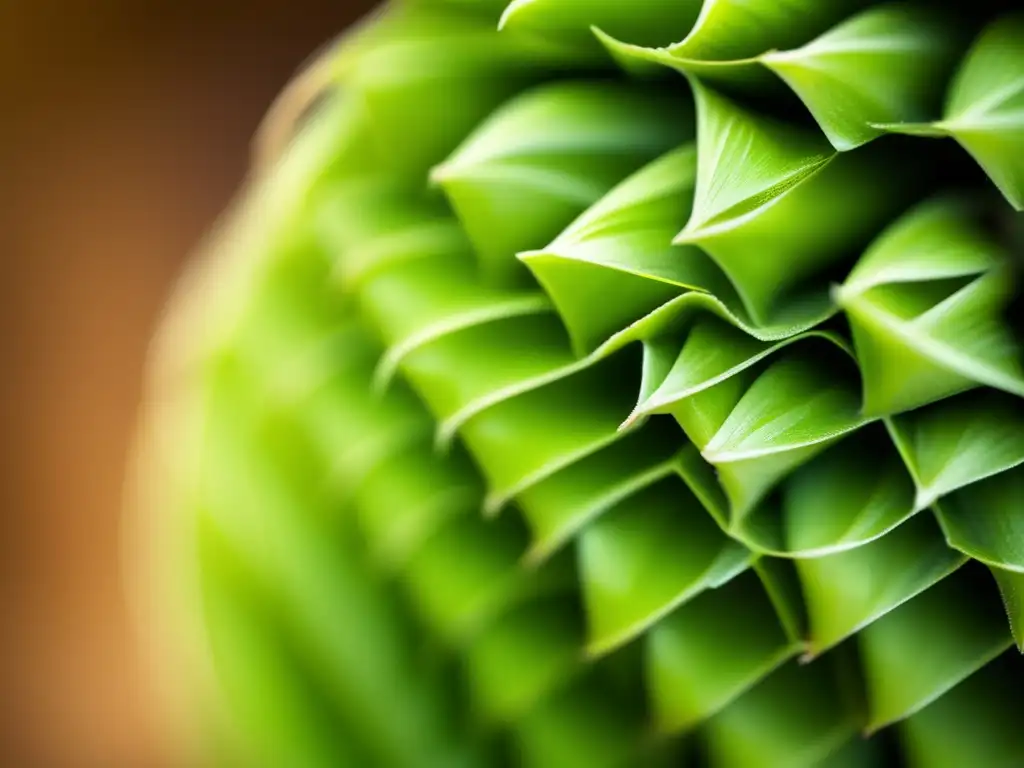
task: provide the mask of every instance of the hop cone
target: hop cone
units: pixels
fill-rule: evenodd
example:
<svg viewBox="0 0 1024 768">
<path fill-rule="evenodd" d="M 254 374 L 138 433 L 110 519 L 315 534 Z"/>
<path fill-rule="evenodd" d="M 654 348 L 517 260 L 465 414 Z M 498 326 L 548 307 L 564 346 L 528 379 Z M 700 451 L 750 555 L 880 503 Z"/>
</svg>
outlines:
<svg viewBox="0 0 1024 768">
<path fill-rule="evenodd" d="M 857 0 L 411 0 L 394 3 L 312 63 L 270 114 L 250 186 L 186 281 L 160 341 L 142 461 L 146 536 L 163 661 L 204 759 L 214 765 L 607 768 L 623 766 L 1020 768 L 1024 759 L 1024 379 L 1018 283 L 1024 200 L 1024 19 L 1009 1 L 886 3 Z"/>
</svg>

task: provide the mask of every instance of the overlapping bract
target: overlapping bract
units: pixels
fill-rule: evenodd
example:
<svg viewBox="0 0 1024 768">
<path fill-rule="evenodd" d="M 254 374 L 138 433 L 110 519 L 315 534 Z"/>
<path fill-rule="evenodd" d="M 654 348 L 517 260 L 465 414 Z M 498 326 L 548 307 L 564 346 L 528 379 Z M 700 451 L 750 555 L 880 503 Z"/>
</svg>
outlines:
<svg viewBox="0 0 1024 768">
<path fill-rule="evenodd" d="M 197 392 L 178 417 L 196 425 L 180 502 L 195 519 L 190 535 L 217 672 L 241 727 L 268 761 L 300 753 L 302 764 L 487 765 L 510 743 L 519 763 L 540 766 L 676 764 L 697 749 L 712 766 L 877 765 L 896 754 L 919 766 L 1017 765 L 1024 750 L 1014 719 L 1024 670 L 1013 644 L 1024 641 L 1024 370 L 1012 314 L 1014 261 L 986 213 L 1012 220 L 1005 200 L 953 188 L 981 180 L 975 168 L 943 174 L 948 147 L 884 134 L 950 135 L 966 147 L 1012 206 L 1021 206 L 1024 113 L 1014 107 L 1024 72 L 1024 33 L 1017 17 L 993 20 L 971 48 L 963 27 L 921 6 L 806 0 L 672 2 L 426 0 L 397 5 L 342 47 L 333 64 L 337 82 L 252 199 L 218 258 L 237 267 L 206 282 L 213 294 L 186 373 Z M 789 87 L 808 113 L 770 114 L 760 99 Z M 648 81 L 664 64 L 687 77 Z M 948 87 L 945 117 L 931 119 Z"/>
</svg>

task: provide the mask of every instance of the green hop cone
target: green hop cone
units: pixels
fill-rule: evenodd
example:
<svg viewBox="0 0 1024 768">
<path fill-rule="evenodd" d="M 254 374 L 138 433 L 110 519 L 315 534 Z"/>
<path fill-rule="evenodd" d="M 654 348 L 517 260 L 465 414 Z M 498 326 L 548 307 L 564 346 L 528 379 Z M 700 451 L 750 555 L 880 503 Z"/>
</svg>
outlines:
<svg viewBox="0 0 1024 768">
<path fill-rule="evenodd" d="M 1024 196 L 1024 20 L 1009 1 L 889 3 L 842 0 L 410 0 L 393 3 L 318 58 L 271 112 L 249 186 L 185 281 L 160 337 L 141 444 L 134 553 L 147 567 L 145 600 L 158 659 L 200 764 L 300 768 L 324 766 L 610 768 L 635 766 L 1017 768 L 1024 762 L 1024 328 L 1019 310 Z"/>
</svg>

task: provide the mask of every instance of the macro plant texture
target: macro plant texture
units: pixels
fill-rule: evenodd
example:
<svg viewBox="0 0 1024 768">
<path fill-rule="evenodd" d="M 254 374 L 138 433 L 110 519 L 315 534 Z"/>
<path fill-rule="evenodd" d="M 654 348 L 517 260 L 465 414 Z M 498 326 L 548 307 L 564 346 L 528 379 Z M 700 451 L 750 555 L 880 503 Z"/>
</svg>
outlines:
<svg viewBox="0 0 1024 768">
<path fill-rule="evenodd" d="M 1020 768 L 1024 759 L 1024 378 L 1020 276 L 1024 234 L 1024 18 L 1009 1 L 889 3 L 838 0 L 411 0 L 391 4 L 316 59 L 271 112 L 249 186 L 183 284 L 159 342 L 140 464 L 143 536 L 167 670 L 210 765 L 319 766 L 623 766 Z"/>
</svg>

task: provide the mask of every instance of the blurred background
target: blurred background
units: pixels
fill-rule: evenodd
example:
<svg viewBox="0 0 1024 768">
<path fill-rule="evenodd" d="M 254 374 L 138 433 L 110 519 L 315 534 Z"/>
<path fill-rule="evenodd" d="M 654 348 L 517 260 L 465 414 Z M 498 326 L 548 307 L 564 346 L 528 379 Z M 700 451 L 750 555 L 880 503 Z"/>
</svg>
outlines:
<svg viewBox="0 0 1024 768">
<path fill-rule="evenodd" d="M 0 409 L 0 607 L 0 764 L 24 768 L 172 766 L 133 637 L 124 597 L 119 534 L 123 473 L 140 391 L 147 342 L 180 265 L 230 197 L 244 172 L 250 137 L 272 98 L 309 54 L 372 4 L 372 0 L 0 0 Z"/>
</svg>

